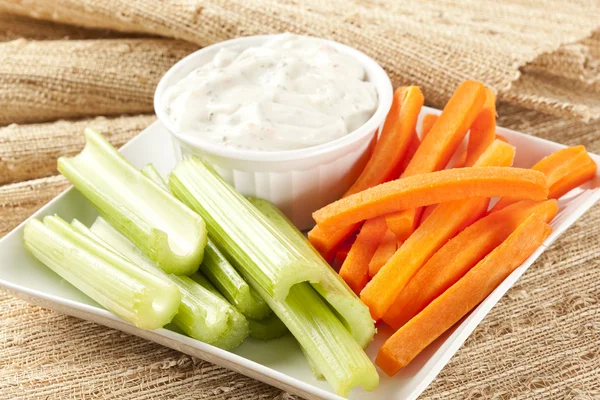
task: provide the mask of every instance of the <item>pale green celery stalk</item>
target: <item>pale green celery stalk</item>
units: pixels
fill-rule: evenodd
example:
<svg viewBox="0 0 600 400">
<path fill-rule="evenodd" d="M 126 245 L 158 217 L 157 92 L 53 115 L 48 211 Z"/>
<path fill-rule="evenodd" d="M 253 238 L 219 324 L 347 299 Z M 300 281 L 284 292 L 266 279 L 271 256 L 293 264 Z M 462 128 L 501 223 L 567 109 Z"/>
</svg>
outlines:
<svg viewBox="0 0 600 400">
<path fill-rule="evenodd" d="M 307 352 L 304 348 L 300 347 L 305 357 L 308 362 L 309 366 L 314 377 L 319 380 L 323 380 L 325 378 L 324 377 L 315 361 L 313 359 Z"/>
<path fill-rule="evenodd" d="M 205 277 L 196 272 L 190 276 L 172 276 L 173 280 L 178 284 L 182 293 L 182 303 L 187 299 L 203 299 L 203 304 L 196 302 L 195 307 L 181 309 L 174 323 L 187 334 L 186 329 L 199 333 L 206 329 L 205 321 L 215 321 L 220 320 L 225 322 L 221 334 L 204 341 L 218 347 L 228 350 L 238 347 L 249 335 L 249 327 L 247 319 L 220 294 Z M 204 331 L 202 335 L 207 336 L 209 332 Z M 198 315 L 202 315 L 202 320 L 198 319 Z"/>
<path fill-rule="evenodd" d="M 135 168 L 99 134 L 87 128 L 85 132 L 87 142 L 85 148 L 77 156 L 69 158 L 61 157 L 58 161 L 58 169 L 95 207 L 106 220 L 129 239 L 145 254 L 166 272 L 181 275 L 190 274 L 197 270 L 202 259 L 207 236 L 205 224 L 202 218 Z"/>
<path fill-rule="evenodd" d="M 144 175 L 150 179 L 158 185 L 164 190 L 169 191 L 168 187 L 166 183 L 156 168 L 152 163 L 150 163 L 146 165 L 140 170 L 143 175 Z"/>
<path fill-rule="evenodd" d="M 272 312 L 263 299 L 252 289 L 233 267 L 216 246 L 209 238 L 205 251 L 204 259 L 200 269 L 213 285 L 247 318 L 259 320 L 265 318 Z"/>
<path fill-rule="evenodd" d="M 178 310 L 181 298 L 180 290 L 171 281 L 149 273 L 139 268 L 127 259 L 79 232 L 63 220 L 56 216 L 47 216 L 42 222 L 36 219 L 29 220 L 24 229 L 24 245 L 35 257 L 67 281 L 98 303 L 122 318 L 140 328 L 151 330 L 159 328 L 170 322 Z"/>
<path fill-rule="evenodd" d="M 204 258 L 199 270 L 205 275 L 208 279 L 226 298 L 233 305 L 247 318 L 259 320 L 265 318 L 271 314 L 271 310 L 261 297 L 249 286 L 232 266 L 212 241 L 208 239 L 204 254 Z M 170 192 L 169 188 L 152 163 L 141 169 L 144 174 L 164 189 Z"/>
<path fill-rule="evenodd" d="M 244 276 L 249 276 L 268 294 L 279 300 L 284 300 L 293 284 L 306 281 L 317 282 L 322 279 L 323 271 L 315 261 L 298 251 L 290 239 L 256 216 L 261 214 L 241 195 L 237 192 L 209 167 L 197 158 L 189 157 L 180 162 L 170 174 L 169 186 L 174 194 L 203 217 L 209 229 L 210 237 L 220 249 L 224 251 Z"/>
<path fill-rule="evenodd" d="M 248 276 L 245 277 L 265 300 L 274 312 L 286 326 L 296 339 L 309 359 L 311 364 L 318 367 L 318 369 L 333 388 L 338 395 L 346 397 L 353 387 L 361 386 L 368 391 L 374 390 L 379 382 L 379 377 L 372 362 L 320 295 L 307 283 L 300 283 L 293 286 L 285 300 L 277 301 L 267 293 Z"/>
<path fill-rule="evenodd" d="M 250 332 L 248 320 L 234 307 L 230 305 L 227 300 L 208 280 L 205 276 L 198 272 L 197 272 L 189 276 L 189 279 L 199 286 L 209 291 L 224 302 L 228 304 L 231 310 L 229 311 L 230 319 L 230 325 L 226 335 L 221 336 L 215 345 L 227 349 L 239 346 L 248 336 Z"/>
<path fill-rule="evenodd" d="M 284 323 L 278 318 L 276 314 L 271 314 L 270 316 L 261 320 L 255 320 L 249 319 L 250 336 L 255 339 L 266 341 L 282 337 L 288 332 L 288 330 Z"/>
<path fill-rule="evenodd" d="M 182 295 L 179 311 L 172 322 L 190 337 L 229 350 L 240 345 L 249 334 L 248 321 L 230 304 L 220 295 L 215 294 L 212 285 L 208 288 L 204 283 L 206 279 L 196 272 L 191 277 L 166 274 L 159 268 L 130 241 L 116 230 L 102 218 L 98 217 L 90 229 L 76 220 L 72 221 L 73 226 L 84 234 L 92 235 L 129 259 L 143 269 L 151 273 L 162 276 L 176 284 Z M 201 276 L 202 280 L 196 277 Z"/>
<path fill-rule="evenodd" d="M 314 261 L 320 265 L 324 273 L 321 281 L 317 283 L 312 283 L 313 288 L 323 297 L 336 312 L 346 327 L 362 347 L 366 348 L 373 339 L 375 332 L 375 325 L 368 308 L 347 285 L 343 280 L 320 255 L 309 242 L 301 231 L 297 229 L 277 207 L 266 200 L 252 198 L 248 200 L 273 223 L 275 227 L 290 238 L 301 252 L 310 256 Z"/>
</svg>

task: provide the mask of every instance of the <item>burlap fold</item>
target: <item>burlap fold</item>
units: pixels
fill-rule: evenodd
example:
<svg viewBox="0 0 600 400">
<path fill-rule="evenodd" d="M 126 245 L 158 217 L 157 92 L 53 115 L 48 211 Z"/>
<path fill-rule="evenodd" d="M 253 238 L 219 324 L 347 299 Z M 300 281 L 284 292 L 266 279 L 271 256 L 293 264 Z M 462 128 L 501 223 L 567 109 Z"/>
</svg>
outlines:
<svg viewBox="0 0 600 400">
<path fill-rule="evenodd" d="M 361 49 L 379 61 L 389 73 L 395 85 L 416 84 L 422 87 L 429 103 L 441 107 L 457 85 L 465 79 L 476 79 L 484 82 L 499 92 L 499 98 L 530 107 L 586 120 L 600 116 L 600 106 L 585 100 L 588 93 L 573 92 L 567 97 L 560 87 L 552 89 L 553 80 L 547 80 L 539 93 L 534 90 L 536 86 L 525 83 L 529 91 L 521 97 L 519 80 L 527 78 L 528 72 L 523 68 L 541 55 L 559 52 L 562 46 L 584 40 L 600 27 L 600 8 L 597 1 L 566 2 L 559 0 L 542 0 L 533 2 L 511 1 L 481 1 L 475 0 L 442 2 L 431 0 L 420 2 L 353 0 L 320 1 L 264 0 L 174 0 L 167 2 L 156 2 L 145 0 L 109 0 L 101 2 L 93 0 L 61 0 L 50 2 L 43 0 L 0 0 L 0 9 L 33 17 L 97 28 L 108 28 L 122 31 L 150 33 L 184 39 L 203 46 L 242 35 L 289 31 L 331 38 Z"/>
<path fill-rule="evenodd" d="M 153 113 L 152 99 L 155 87 L 162 75 L 177 61 L 198 47 L 187 42 L 162 39 L 119 39 L 85 40 L 29 41 L 20 39 L 0 44 L 0 124 L 46 121 L 63 118 L 130 113 Z"/>
<path fill-rule="evenodd" d="M 136 135 L 157 119 L 154 115 L 141 115 L 137 116 L 124 116 L 113 118 L 98 117 L 76 121 L 61 121 L 40 124 L 18 125 L 14 124 L 0 129 L 0 185 L 8 183 L 28 180 L 57 174 L 56 161 L 58 157 L 72 155 L 80 151 L 86 142 L 83 133 L 85 128 L 92 128 L 103 134 L 114 146 L 119 147 Z"/>
</svg>

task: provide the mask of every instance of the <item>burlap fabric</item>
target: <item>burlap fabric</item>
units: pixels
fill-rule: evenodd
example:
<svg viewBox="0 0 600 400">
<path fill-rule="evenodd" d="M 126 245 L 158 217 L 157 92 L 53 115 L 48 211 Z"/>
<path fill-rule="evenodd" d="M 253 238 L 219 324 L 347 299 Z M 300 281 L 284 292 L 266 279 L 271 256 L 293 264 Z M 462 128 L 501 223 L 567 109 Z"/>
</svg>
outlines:
<svg viewBox="0 0 600 400">
<path fill-rule="evenodd" d="M 477 0 L 428 1 L 316 0 L 205 0 L 175 0 L 160 2 L 145 0 L 56 0 L 0 0 L 0 9 L 34 17 L 91 27 L 157 34 L 187 40 L 203 46 L 242 35 L 289 31 L 327 37 L 352 45 L 375 57 L 388 71 L 395 85 L 415 83 L 422 87 L 428 101 L 437 106 L 442 105 L 458 84 L 464 79 L 473 78 L 484 82 L 500 93 L 498 98 L 549 112 L 588 119 L 600 117 L 600 92 L 593 86 L 586 91 L 565 91 L 566 84 L 546 75 L 536 76 L 533 83 L 529 78 L 528 63 L 540 65 L 539 58 L 552 61 L 554 75 L 562 74 L 565 58 L 582 68 L 586 67 L 586 51 L 562 51 L 563 47 L 584 40 L 600 27 L 600 3 L 596 0 L 481 1 Z M 574 79 L 581 86 L 587 86 L 586 79 Z"/>
<path fill-rule="evenodd" d="M 161 39 L 122 39 L 30 41 L 20 39 L 0 44 L 0 124 L 44 121 L 65 118 L 99 115 L 152 112 L 152 96 L 159 79 L 174 63 L 198 47 L 186 42 Z"/>
<path fill-rule="evenodd" d="M 600 399 L 600 284 L 598 279 L 600 226 L 600 205 L 589 212 L 539 259 L 491 312 L 423 395 L 424 399 L 507 398 L 547 398 Z M 274 388 L 232 372 L 122 333 L 30 305 L 0 290 L 0 398 L 64 399 L 70 398 L 285 399 L 292 397 Z M 108 135 L 117 146 L 154 120 L 152 116 L 120 116 L 85 120 L 0 127 L 0 231 L 2 236 L 69 185 L 63 178 L 55 176 L 55 158 L 62 154 L 72 154 L 84 144 L 75 134 L 88 124 Z M 512 105 L 501 104 L 499 109 L 501 125 L 570 145 L 583 144 L 591 151 L 600 152 L 600 121 L 589 124 L 553 117 Z M 526 73 L 540 78 L 538 82 L 559 81 L 596 83 L 598 44 L 595 36 L 561 49 L 528 65 Z M 136 93 L 146 93 L 145 110 L 151 111 L 151 85 L 168 65 L 164 57 L 152 55 L 146 39 L 126 39 L 135 53 L 138 43 L 147 50 L 136 53 L 147 62 L 134 64 L 148 80 L 133 75 L 105 90 L 105 98 L 124 102 Z M 27 42 L 38 50 L 21 59 L 23 68 L 39 63 L 52 46 L 84 46 L 81 59 L 99 60 L 92 50 L 95 43 L 108 64 L 120 62 L 121 52 L 101 50 L 123 40 L 112 41 L 80 41 L 73 44 L 65 41 Z M 79 28 L 8 19 L 12 25 L 11 32 L 21 32 L 22 37 L 40 39 L 62 39 Z M 304 10 L 297 15 L 313 15 L 301 6 L 275 4 L 263 12 L 273 16 L 263 31 L 285 29 L 295 22 L 285 18 L 284 10 Z M 129 2 L 109 26 L 124 24 L 144 27 L 136 31 L 171 34 L 127 14 Z M 237 14 L 230 10 L 212 24 L 222 23 L 223 37 L 249 32 L 234 29 Z M 86 18 L 80 1 L 71 3 L 72 11 L 82 13 L 81 22 L 92 27 L 101 3 L 86 3 L 90 14 Z M 461 7 L 444 2 L 430 17 L 456 19 L 463 11 Z M 37 94 L 52 93 L 44 82 L 61 80 L 61 68 L 53 68 L 54 72 L 38 79 Z M 67 97 L 61 109 L 50 118 L 68 117 L 70 109 L 79 107 L 81 98 Z M 73 83 L 88 73 L 85 64 L 67 64 Z M 10 122 L 24 119 L 31 123 L 37 117 L 14 110 L 15 115 L 3 114 Z M 109 82 L 104 76 L 115 77 L 114 70 L 91 69 L 100 81 Z M 434 60 L 425 52 L 413 56 L 407 63 Z M 155 41 L 165 46 L 185 49 L 186 45 L 172 41 Z M 106 113 L 96 103 L 88 102 L 90 114 Z M 383 40 L 395 32 L 383 30 L 371 38 Z M 552 22 L 574 13 L 571 7 L 564 10 Z M 368 25 L 369 19 L 359 13 L 354 22 Z M 81 90 L 79 97 L 92 98 L 94 90 Z M 38 1 L 16 3 L 28 7 L 40 7 Z M 172 1 L 158 5 L 155 11 L 178 3 Z M 515 23 L 506 30 L 529 30 Z M 199 13 L 215 12 L 216 2 Z M 193 24 L 186 31 L 191 39 L 197 26 Z M 557 112 L 553 101 L 545 101 L 550 111 Z M 341 10 L 330 9 L 334 17 L 350 8 L 346 7 Z M 385 15 L 366 13 L 373 18 L 389 18 Z M 423 72 L 415 72 L 407 79 L 417 79 Z M 380 10 L 382 3 L 373 2 L 371 8 Z M 38 30 L 26 35 L 28 24 Z M 395 21 L 400 25 L 411 22 L 407 18 Z M 93 78 L 80 81 L 92 87 Z M 543 23 L 538 20 L 529 20 L 534 27 Z M 589 86 L 585 101 L 592 102 Z M 61 13 L 55 10 L 52 16 L 62 19 Z M 475 40 L 472 49 L 484 46 Z M 65 1 L 51 3 L 65 8 Z M 52 67 L 41 62 L 39 70 Z M 163 24 L 162 19 L 154 17 L 155 24 Z M 3 98 L 0 110 L 9 105 Z M 63 62 L 59 57 L 54 57 L 52 63 Z M 35 92 L 30 92 L 30 100 L 35 101 Z M 0 44 L 0 59 L 5 51 Z M 221 36 L 207 36 L 217 41 Z M 178 20 L 183 27 L 187 20 Z"/>
</svg>

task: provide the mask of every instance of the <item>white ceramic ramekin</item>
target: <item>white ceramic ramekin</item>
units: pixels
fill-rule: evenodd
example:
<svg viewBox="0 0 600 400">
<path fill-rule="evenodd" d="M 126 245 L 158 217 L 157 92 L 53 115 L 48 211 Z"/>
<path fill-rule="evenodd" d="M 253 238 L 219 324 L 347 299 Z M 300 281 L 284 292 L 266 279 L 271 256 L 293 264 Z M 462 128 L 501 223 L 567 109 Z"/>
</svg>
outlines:
<svg viewBox="0 0 600 400">
<path fill-rule="evenodd" d="M 198 50 L 175 64 L 160 80 L 154 96 L 154 109 L 160 121 L 172 135 L 174 147 L 178 160 L 187 155 L 198 156 L 212 164 L 217 171 L 243 195 L 266 199 L 276 204 L 300 229 L 307 229 L 314 225 L 312 212 L 337 199 L 348 189 L 365 165 L 376 134 L 382 125 L 391 106 L 393 91 L 390 80 L 386 73 L 374 60 L 358 50 L 333 41 L 326 41 L 340 52 L 351 55 L 363 65 L 368 80 L 375 84 L 379 102 L 376 112 L 363 126 L 343 137 L 324 144 L 304 149 L 285 151 L 256 151 L 231 148 L 212 143 L 199 136 L 195 138 L 180 135 L 169 120 L 162 100 L 164 91 L 187 75 L 196 68 L 211 60 L 218 50 L 223 47 L 241 50 L 253 46 L 260 46 L 273 35 L 261 35 L 241 38 L 223 42 Z"/>
</svg>

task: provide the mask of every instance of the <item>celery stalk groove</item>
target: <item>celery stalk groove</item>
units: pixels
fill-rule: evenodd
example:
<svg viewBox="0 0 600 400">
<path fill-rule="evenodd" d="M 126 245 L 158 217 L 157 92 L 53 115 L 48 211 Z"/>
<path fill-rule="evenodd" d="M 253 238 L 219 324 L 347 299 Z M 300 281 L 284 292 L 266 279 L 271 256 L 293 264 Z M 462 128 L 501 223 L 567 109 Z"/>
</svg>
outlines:
<svg viewBox="0 0 600 400">
<path fill-rule="evenodd" d="M 144 253 L 166 272 L 180 275 L 189 274 L 197 270 L 202 259 L 207 235 L 204 221 L 195 213 L 135 168 L 100 135 L 88 128 L 85 132 L 86 138 L 86 146 L 77 156 L 68 158 L 62 156 L 58 161 L 58 169 L 95 207 L 103 217 L 128 238 Z"/>
</svg>

